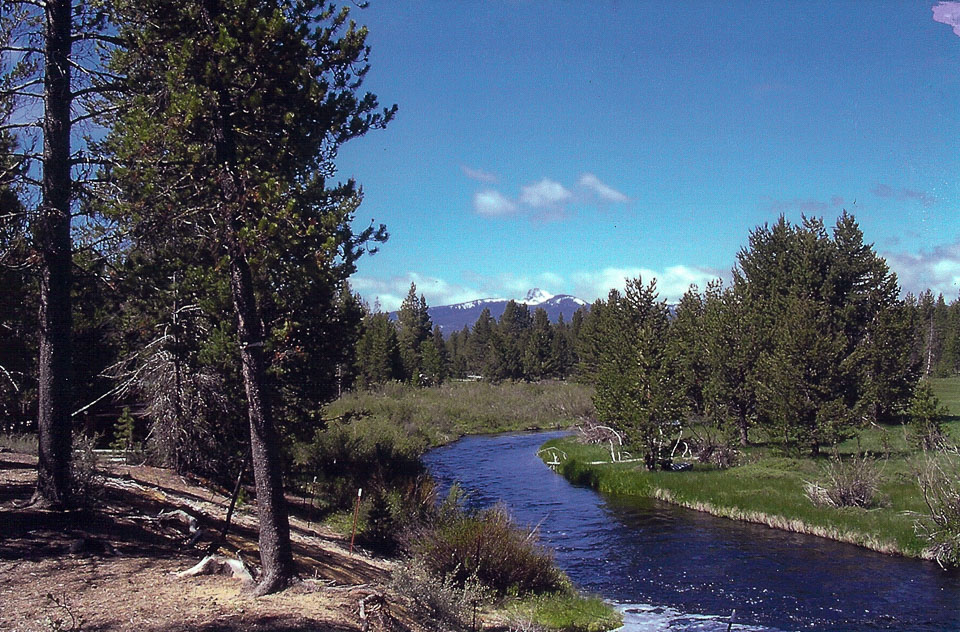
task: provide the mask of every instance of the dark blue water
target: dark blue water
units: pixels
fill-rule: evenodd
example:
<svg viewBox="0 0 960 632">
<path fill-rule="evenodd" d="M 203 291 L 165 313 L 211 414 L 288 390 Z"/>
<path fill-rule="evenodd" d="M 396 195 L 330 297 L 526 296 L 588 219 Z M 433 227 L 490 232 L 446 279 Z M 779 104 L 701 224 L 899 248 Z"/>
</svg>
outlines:
<svg viewBox="0 0 960 632">
<path fill-rule="evenodd" d="M 578 585 L 618 603 L 625 613 L 625 630 L 726 631 L 732 611 L 736 610 L 734 630 L 888 630 L 931 631 L 960 630 L 960 573 L 942 571 L 936 564 L 875 553 L 858 547 L 724 519 L 654 501 L 601 496 L 589 489 L 572 486 L 542 463 L 535 453 L 543 442 L 561 433 L 541 433 L 470 437 L 428 453 L 426 463 L 444 491 L 456 480 L 470 493 L 469 504 L 479 508 L 503 501 L 519 524 L 540 524 L 541 542 L 553 549 L 558 563 Z"/>
</svg>

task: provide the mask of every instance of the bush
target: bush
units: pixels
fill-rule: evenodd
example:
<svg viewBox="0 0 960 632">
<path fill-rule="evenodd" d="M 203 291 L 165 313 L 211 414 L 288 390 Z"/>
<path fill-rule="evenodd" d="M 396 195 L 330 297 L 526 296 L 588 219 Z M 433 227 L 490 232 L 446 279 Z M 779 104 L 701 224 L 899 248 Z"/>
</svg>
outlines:
<svg viewBox="0 0 960 632">
<path fill-rule="evenodd" d="M 873 459 L 867 456 L 851 458 L 845 461 L 836 456 L 824 469 L 825 479 L 822 483 L 809 482 L 805 484 L 806 495 L 814 505 L 819 506 L 868 508 L 878 503 L 878 485 L 880 474 Z"/>
<path fill-rule="evenodd" d="M 84 434 L 74 435 L 73 444 L 73 449 L 70 467 L 71 479 L 71 497 L 75 505 L 85 507 L 94 504 L 101 496 L 104 485 L 104 476 L 97 470 L 98 458 L 94 451 L 94 447 L 98 441 L 98 437 Z"/>
<path fill-rule="evenodd" d="M 426 442 L 420 437 L 406 433 L 389 423 L 370 417 L 362 417 L 333 422 L 326 428 L 316 432 L 312 442 L 299 444 L 294 448 L 294 460 L 300 481 L 317 481 L 310 484 L 311 490 L 336 508 L 351 508 L 359 488 L 382 492 L 407 487 L 425 472 L 419 457 L 426 448 Z"/>
<path fill-rule="evenodd" d="M 502 506 L 476 512 L 467 512 L 458 506 L 455 489 L 451 497 L 441 508 L 438 517 L 433 523 L 411 529 L 404 535 L 404 546 L 410 554 L 423 560 L 427 568 L 437 575 L 451 578 L 459 586 L 463 586 L 472 576 L 500 596 L 559 591 L 569 587 L 569 581 L 555 566 L 550 552 L 539 545 L 533 532 L 526 532 L 513 523 Z"/>
<path fill-rule="evenodd" d="M 918 520 L 915 530 L 928 542 L 930 555 L 942 566 L 960 566 L 960 453 L 955 449 L 950 451 L 945 451 L 929 457 L 919 473 L 919 482 L 929 513 Z"/>
<path fill-rule="evenodd" d="M 459 628 L 472 627 L 473 615 L 478 607 L 490 599 L 489 593 L 475 576 L 467 576 L 463 582 L 456 581 L 452 574 L 440 575 L 430 570 L 422 558 L 413 558 L 408 560 L 393 575 L 391 584 L 395 590 L 411 599 L 419 612 L 441 623 Z"/>
</svg>

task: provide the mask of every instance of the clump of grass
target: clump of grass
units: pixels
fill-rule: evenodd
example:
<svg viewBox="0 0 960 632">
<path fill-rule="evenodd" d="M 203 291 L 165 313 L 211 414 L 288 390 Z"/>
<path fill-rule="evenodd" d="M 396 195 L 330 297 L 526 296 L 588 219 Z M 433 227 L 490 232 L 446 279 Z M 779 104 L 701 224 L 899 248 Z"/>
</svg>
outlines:
<svg viewBox="0 0 960 632">
<path fill-rule="evenodd" d="M 36 455 L 38 451 L 38 442 L 36 434 L 30 433 L 7 432 L 5 433 L 0 433 L 0 447 L 12 452 L 25 454 Z"/>
<path fill-rule="evenodd" d="M 806 482 L 805 487 L 805 494 L 815 506 L 870 508 L 877 504 L 880 474 L 873 459 L 866 456 L 844 460 L 837 456 L 824 468 L 824 480 L 820 482 Z"/>
<path fill-rule="evenodd" d="M 565 592 L 538 596 L 521 602 L 509 616 L 511 627 L 522 630 L 538 629 L 543 630 L 562 630 L 566 632 L 602 632 L 622 626 L 622 615 L 599 597 L 581 595 L 574 592 Z"/>
<path fill-rule="evenodd" d="M 458 492 L 455 488 L 433 521 L 412 529 L 404 536 L 405 548 L 413 557 L 422 560 L 428 569 L 440 577 L 451 577 L 459 585 L 463 585 L 473 576 L 498 596 L 553 592 L 566 589 L 570 582 L 555 565 L 551 553 L 538 544 L 534 531 L 523 530 L 511 520 L 505 508 L 499 506 L 479 511 L 467 511 L 460 506 Z"/>
</svg>

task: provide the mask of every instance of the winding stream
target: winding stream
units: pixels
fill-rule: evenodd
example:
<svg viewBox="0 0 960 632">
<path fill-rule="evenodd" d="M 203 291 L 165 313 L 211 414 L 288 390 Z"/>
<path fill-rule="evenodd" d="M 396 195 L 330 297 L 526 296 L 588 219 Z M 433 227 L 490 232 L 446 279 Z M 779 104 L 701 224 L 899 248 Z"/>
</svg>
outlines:
<svg viewBox="0 0 960 632">
<path fill-rule="evenodd" d="M 601 496 L 590 489 L 573 486 L 543 464 L 535 454 L 542 443 L 562 432 L 468 437 L 427 454 L 424 460 L 444 491 L 456 480 L 470 493 L 468 504 L 482 508 L 503 501 L 519 524 L 533 525 L 541 522 L 540 541 L 554 550 L 557 562 L 579 586 L 613 601 L 624 611 L 625 631 L 683 630 L 688 631 L 726 631 L 733 610 L 737 610 L 732 630 L 890 630 L 933 631 L 960 630 L 960 572 L 945 572 L 933 563 L 878 554 L 858 547 L 724 519 L 654 501 Z"/>
</svg>

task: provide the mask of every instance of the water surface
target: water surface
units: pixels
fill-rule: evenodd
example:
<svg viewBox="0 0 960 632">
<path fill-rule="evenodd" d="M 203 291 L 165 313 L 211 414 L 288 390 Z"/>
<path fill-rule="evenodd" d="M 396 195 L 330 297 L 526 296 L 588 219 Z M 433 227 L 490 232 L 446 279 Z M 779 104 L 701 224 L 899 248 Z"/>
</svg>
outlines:
<svg viewBox="0 0 960 632">
<path fill-rule="evenodd" d="M 520 524 L 540 525 L 541 541 L 554 550 L 557 562 L 579 586 L 616 602 L 625 610 L 625 630 L 726 631 L 732 610 L 736 610 L 734 630 L 889 630 L 929 631 L 960 630 L 960 572 L 945 572 L 934 563 L 884 555 L 849 545 L 716 517 L 655 501 L 602 496 L 587 488 L 573 486 L 542 463 L 535 453 L 543 442 L 562 433 L 537 433 L 469 437 L 426 454 L 425 461 L 444 491 L 456 480 L 470 493 L 469 505 L 482 508 L 503 501 Z"/>
</svg>

